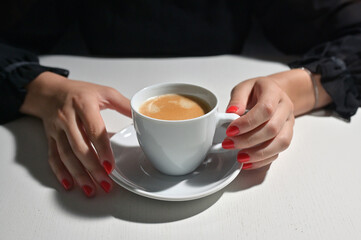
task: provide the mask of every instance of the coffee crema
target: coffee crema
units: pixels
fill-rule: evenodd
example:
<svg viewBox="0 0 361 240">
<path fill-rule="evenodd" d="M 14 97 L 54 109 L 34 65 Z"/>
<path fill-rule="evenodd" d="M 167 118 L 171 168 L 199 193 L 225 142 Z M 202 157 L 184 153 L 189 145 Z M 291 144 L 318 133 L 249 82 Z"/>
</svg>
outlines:
<svg viewBox="0 0 361 240">
<path fill-rule="evenodd" d="M 139 109 L 140 113 L 149 117 L 164 120 L 183 120 L 195 118 L 199 117 L 209 112 L 211 107 L 207 104 L 204 100 L 194 96 L 177 94 L 166 94 L 150 98 L 143 103 L 142 104 Z"/>
</svg>

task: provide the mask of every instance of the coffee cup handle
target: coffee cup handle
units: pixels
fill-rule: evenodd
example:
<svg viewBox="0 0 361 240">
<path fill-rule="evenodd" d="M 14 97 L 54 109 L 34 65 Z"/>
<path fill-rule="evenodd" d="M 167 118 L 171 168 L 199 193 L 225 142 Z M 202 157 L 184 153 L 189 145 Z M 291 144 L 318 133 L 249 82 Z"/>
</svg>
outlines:
<svg viewBox="0 0 361 240">
<path fill-rule="evenodd" d="M 215 128 L 219 128 L 222 125 L 226 123 L 229 123 L 236 119 L 240 117 L 240 116 L 234 113 L 217 113 L 216 117 L 217 119 L 217 127 Z M 215 153 L 224 152 L 228 150 L 222 148 L 222 143 L 220 143 L 212 145 L 209 151 L 209 153 Z"/>
</svg>

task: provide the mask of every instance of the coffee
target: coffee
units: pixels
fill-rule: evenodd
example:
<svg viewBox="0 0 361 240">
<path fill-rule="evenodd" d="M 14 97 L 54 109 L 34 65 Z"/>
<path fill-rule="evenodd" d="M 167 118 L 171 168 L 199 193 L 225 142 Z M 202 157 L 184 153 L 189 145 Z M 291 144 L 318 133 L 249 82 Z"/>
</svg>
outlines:
<svg viewBox="0 0 361 240">
<path fill-rule="evenodd" d="M 164 120 L 183 120 L 195 118 L 199 117 L 205 114 L 210 111 L 209 105 L 203 100 L 197 97 L 188 95 L 172 94 L 166 94 L 150 98 L 147 100 L 140 106 L 139 111 L 140 113 L 149 117 Z"/>
</svg>

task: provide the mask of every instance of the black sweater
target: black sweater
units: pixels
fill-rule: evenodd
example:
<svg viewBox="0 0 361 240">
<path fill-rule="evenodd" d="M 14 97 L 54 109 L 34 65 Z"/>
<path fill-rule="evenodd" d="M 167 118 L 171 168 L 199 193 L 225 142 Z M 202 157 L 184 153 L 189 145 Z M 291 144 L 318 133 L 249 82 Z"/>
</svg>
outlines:
<svg viewBox="0 0 361 240">
<path fill-rule="evenodd" d="M 361 104 L 361 2 L 340 0 L 262 0 L 258 1 L 244 0 L 240 1 L 230 0 L 108 0 L 26 0 L 13 0 L 0 7 L 0 123 L 8 122 L 20 116 L 19 109 L 24 100 L 26 93 L 24 86 L 45 70 L 68 76 L 67 70 L 39 65 L 38 54 L 73 54 L 91 56 L 130 57 L 151 57 L 200 56 L 222 54 L 240 54 L 253 19 L 257 19 L 269 41 L 280 50 L 287 54 L 298 54 L 300 59 L 289 64 L 291 68 L 305 67 L 322 76 L 322 84 L 333 100 L 332 108 L 344 118 L 350 118 Z"/>
</svg>

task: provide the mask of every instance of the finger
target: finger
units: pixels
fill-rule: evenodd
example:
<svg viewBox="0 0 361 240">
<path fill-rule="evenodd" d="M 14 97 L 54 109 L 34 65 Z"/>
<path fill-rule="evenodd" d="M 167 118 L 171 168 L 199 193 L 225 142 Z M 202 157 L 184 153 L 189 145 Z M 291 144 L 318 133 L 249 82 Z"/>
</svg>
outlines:
<svg viewBox="0 0 361 240">
<path fill-rule="evenodd" d="M 231 98 L 227 107 L 226 113 L 235 113 L 241 115 L 243 115 L 245 112 L 248 104 L 248 100 L 253 88 L 253 82 L 251 81 L 246 81 L 239 84 L 235 87 L 232 90 L 231 94 Z"/>
<path fill-rule="evenodd" d="M 258 102 L 245 114 L 232 122 L 229 126 L 226 131 L 227 136 L 233 136 L 243 134 L 252 130 L 269 120 L 274 114 L 281 99 L 281 95 L 279 93 L 275 88 L 270 87 L 259 90 L 263 92 L 259 96 L 253 96 L 257 94 L 253 94 L 252 98 L 257 98 Z"/>
<path fill-rule="evenodd" d="M 88 171 L 95 181 L 102 187 L 105 192 L 109 192 L 112 187 L 112 181 L 106 173 L 103 168 L 100 164 L 99 159 L 97 155 L 87 137 L 87 136 L 80 125 L 76 119 L 73 119 L 73 121 L 69 121 L 68 125 L 65 131 L 67 139 L 73 152 L 77 158 L 82 164 L 86 171 Z"/>
<path fill-rule="evenodd" d="M 274 155 L 276 156 L 273 156 L 269 158 L 262 161 L 257 162 L 253 163 L 244 163 L 242 167 L 243 170 L 251 170 L 258 169 L 265 166 L 270 164 L 277 159 L 278 155 Z"/>
<path fill-rule="evenodd" d="M 81 104 L 77 104 L 76 109 L 78 115 L 80 119 L 81 124 L 75 127 L 70 134 L 74 140 L 74 144 L 84 142 L 84 137 L 80 135 L 78 129 L 84 128 L 87 137 L 89 137 L 90 141 L 94 146 L 98 155 L 100 163 L 108 174 L 112 172 L 114 164 L 114 159 L 113 154 L 105 125 L 101 115 L 99 107 L 95 104 L 83 104 L 79 106 Z M 81 146 L 73 146 L 75 147 L 83 149 L 83 152 L 88 150 L 89 146 L 83 145 Z M 84 153 L 78 153 L 83 154 Z"/>
<path fill-rule="evenodd" d="M 252 148 L 246 149 L 241 150 L 237 155 L 237 160 L 241 163 L 254 163 L 262 161 L 276 155 L 280 153 L 288 148 L 291 142 L 293 134 L 294 118 L 290 118 L 285 124 L 277 137 L 264 143 Z"/>
<path fill-rule="evenodd" d="M 95 192 L 95 186 L 89 175 L 85 170 L 83 166 L 73 152 L 68 142 L 65 132 L 61 131 L 58 135 L 58 138 L 56 139 L 57 147 L 60 158 L 65 166 L 73 177 L 77 184 L 81 187 L 85 194 L 89 197 L 94 196 Z"/>
<path fill-rule="evenodd" d="M 107 100 L 107 107 L 116 111 L 120 113 L 129 117 L 131 117 L 131 113 L 130 100 L 124 96 L 116 90 L 112 88 L 108 88 L 108 86 L 105 91 L 103 93 L 104 98 Z"/>
<path fill-rule="evenodd" d="M 288 106 L 290 105 L 284 101 L 281 101 L 277 108 L 275 113 L 270 120 L 256 128 L 246 133 L 241 135 L 237 135 L 233 137 L 227 137 L 234 142 L 235 148 L 240 149 L 249 148 L 260 144 L 276 137 L 280 132 L 286 123 L 288 119 L 292 113 L 292 109 Z"/>
<path fill-rule="evenodd" d="M 87 144 L 87 148 L 89 149 L 89 153 L 91 157 L 90 159 L 84 159 L 84 161 L 80 161 L 84 164 L 83 165 L 89 172 L 93 177 L 98 184 L 102 187 L 105 192 L 110 192 L 113 187 L 113 182 L 108 175 L 104 170 L 99 163 L 99 159 L 91 143 L 88 139 L 84 129 L 80 127 L 79 128 L 80 132 L 83 137 L 84 142 Z M 111 165 L 106 165 L 110 162 L 106 161 L 102 163 L 105 170 L 111 172 Z M 109 140 L 108 136 L 106 139 Z M 110 150 L 110 151 L 112 155 L 112 151 Z"/>
<path fill-rule="evenodd" d="M 70 190 L 73 186 L 73 180 L 70 174 L 60 159 L 55 140 L 51 138 L 50 138 L 48 142 L 49 146 L 49 151 L 48 158 L 49 164 L 56 177 L 66 190 Z"/>
</svg>

